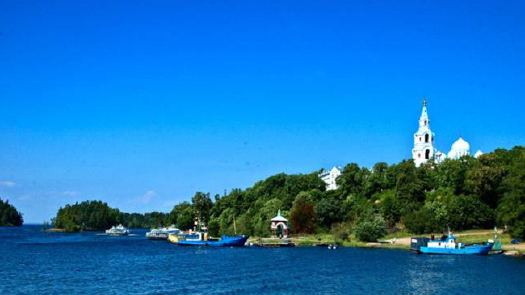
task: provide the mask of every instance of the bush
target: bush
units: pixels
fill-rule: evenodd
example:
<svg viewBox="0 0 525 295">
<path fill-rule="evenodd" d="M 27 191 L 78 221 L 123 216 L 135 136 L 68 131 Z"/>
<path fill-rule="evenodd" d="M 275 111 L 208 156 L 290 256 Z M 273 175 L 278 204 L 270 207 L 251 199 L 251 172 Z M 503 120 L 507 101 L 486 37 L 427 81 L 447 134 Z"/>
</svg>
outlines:
<svg viewBox="0 0 525 295">
<path fill-rule="evenodd" d="M 494 211 L 486 204 L 480 201 L 478 197 L 472 195 L 466 196 L 461 195 L 454 198 L 448 205 L 450 227 L 454 230 L 462 230 L 480 228 L 491 228 L 494 224 Z"/>
<path fill-rule="evenodd" d="M 348 239 L 350 235 L 350 231 L 348 227 L 344 224 L 336 224 L 332 226 L 331 232 L 335 239 L 336 240 L 344 241 Z"/>
<path fill-rule="evenodd" d="M 443 203 L 436 201 L 428 203 L 425 206 L 418 210 L 414 212 L 407 214 L 404 219 L 404 223 L 407 229 L 412 233 L 416 234 L 420 234 L 436 232 L 444 232 L 449 224 L 449 214 L 447 209 Z"/>
<path fill-rule="evenodd" d="M 362 217 L 358 222 L 356 226 L 355 233 L 356 236 L 359 240 L 367 242 L 374 242 L 383 237 L 387 234 L 386 227 L 386 223 L 384 219 L 381 215 L 377 214 L 369 214 Z"/>
</svg>

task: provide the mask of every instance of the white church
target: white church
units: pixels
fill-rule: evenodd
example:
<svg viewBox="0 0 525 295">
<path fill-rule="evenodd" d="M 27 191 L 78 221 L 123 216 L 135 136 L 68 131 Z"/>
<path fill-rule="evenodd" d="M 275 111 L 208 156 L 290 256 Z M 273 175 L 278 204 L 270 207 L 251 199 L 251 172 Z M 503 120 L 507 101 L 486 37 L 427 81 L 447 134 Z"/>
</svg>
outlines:
<svg viewBox="0 0 525 295">
<path fill-rule="evenodd" d="M 466 155 L 470 155 L 470 144 L 460 137 L 453 145 L 448 154 L 444 154 L 435 148 L 434 145 L 435 134 L 430 130 L 430 122 L 427 111 L 427 102 L 424 98 L 422 113 L 419 120 L 419 129 L 414 135 L 414 146 L 412 150 L 412 157 L 417 167 L 418 167 L 433 158 L 438 163 L 443 162 L 446 158 L 453 159 L 458 159 Z M 479 149 L 474 156 L 476 158 L 483 154 Z"/>
<path fill-rule="evenodd" d="M 466 155 L 470 155 L 470 145 L 461 137 L 453 144 L 450 151 L 446 154 L 442 153 L 434 147 L 435 134 L 430 130 L 430 122 L 427 111 L 427 102 L 424 98 L 422 113 L 419 120 L 419 128 L 414 135 L 414 146 L 412 150 L 412 157 L 417 168 L 431 159 L 434 159 L 435 163 L 440 163 L 447 159 L 458 159 Z M 319 176 L 326 184 L 326 190 L 336 190 L 338 187 L 336 180 L 342 173 L 342 168 L 337 166 L 329 170 L 322 170 Z M 473 157 L 477 158 L 483 154 L 479 149 Z"/>
<path fill-rule="evenodd" d="M 336 190 L 338 187 L 336 180 L 342 173 L 342 168 L 338 166 L 332 168 L 332 169 L 328 171 L 323 169 L 319 175 L 318 175 L 326 184 L 326 190 Z"/>
</svg>

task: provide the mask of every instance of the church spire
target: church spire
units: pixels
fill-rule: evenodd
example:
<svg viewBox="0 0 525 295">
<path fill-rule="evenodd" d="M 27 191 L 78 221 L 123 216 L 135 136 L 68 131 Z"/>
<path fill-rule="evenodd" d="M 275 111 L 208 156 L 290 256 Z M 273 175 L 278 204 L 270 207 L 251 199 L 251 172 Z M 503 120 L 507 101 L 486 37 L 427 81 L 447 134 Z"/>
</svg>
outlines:
<svg viewBox="0 0 525 295">
<path fill-rule="evenodd" d="M 423 106 L 421 116 L 419 122 L 420 128 L 427 128 L 429 121 L 427 110 L 427 101 L 425 97 L 423 100 Z"/>
<path fill-rule="evenodd" d="M 433 146 L 434 138 L 434 134 L 430 128 L 430 122 L 429 117 L 427 111 L 427 100 L 428 99 L 424 98 L 421 116 L 419 120 L 419 126 L 418 130 L 414 135 L 414 147 L 412 151 L 413 156 L 416 166 L 419 166 L 424 163 L 430 159 L 434 156 L 435 150 Z"/>
</svg>

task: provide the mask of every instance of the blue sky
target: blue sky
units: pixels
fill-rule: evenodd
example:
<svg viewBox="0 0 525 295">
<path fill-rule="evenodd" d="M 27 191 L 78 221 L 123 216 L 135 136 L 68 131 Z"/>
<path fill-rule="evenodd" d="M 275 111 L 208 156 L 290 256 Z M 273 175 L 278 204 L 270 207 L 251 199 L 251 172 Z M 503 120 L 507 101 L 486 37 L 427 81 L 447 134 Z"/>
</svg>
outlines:
<svg viewBox="0 0 525 295">
<path fill-rule="evenodd" d="M 472 150 L 488 151 L 524 144 L 523 111 L 525 107 L 525 23 L 523 2 L 479 1 L 455 2 L 440 1 L 378 2 L 202 2 L 132 1 L 96 2 L 0 1 L 0 198 L 7 199 L 23 212 L 27 223 L 49 220 L 61 205 L 88 199 L 100 199 L 127 212 L 170 211 L 174 204 L 191 198 L 196 190 L 222 194 L 225 189 L 250 187 L 255 182 L 277 173 L 307 173 L 323 168 L 355 162 L 368 167 L 381 160 L 393 164 L 409 157 L 423 97 L 427 97 L 429 114 L 438 149 L 446 152 L 460 135 L 470 142 Z"/>
</svg>

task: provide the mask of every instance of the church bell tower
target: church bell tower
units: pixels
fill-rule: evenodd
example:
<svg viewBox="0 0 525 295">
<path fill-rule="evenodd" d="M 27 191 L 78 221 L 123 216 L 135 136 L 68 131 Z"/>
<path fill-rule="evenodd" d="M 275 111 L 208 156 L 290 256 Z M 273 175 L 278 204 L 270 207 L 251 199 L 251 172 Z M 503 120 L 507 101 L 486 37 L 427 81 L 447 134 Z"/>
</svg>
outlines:
<svg viewBox="0 0 525 295">
<path fill-rule="evenodd" d="M 412 151 L 412 157 L 414 160 L 416 166 L 418 167 L 422 164 L 425 163 L 434 156 L 434 133 L 430 129 L 430 121 L 427 112 L 427 101 L 428 100 L 424 99 L 422 112 L 419 121 L 419 126 L 418 130 L 414 135 L 414 147 Z"/>
</svg>

